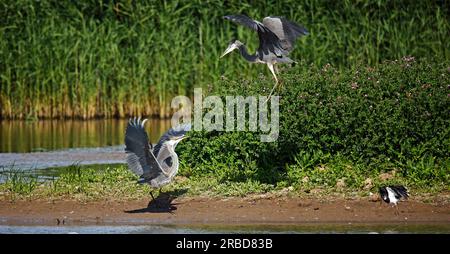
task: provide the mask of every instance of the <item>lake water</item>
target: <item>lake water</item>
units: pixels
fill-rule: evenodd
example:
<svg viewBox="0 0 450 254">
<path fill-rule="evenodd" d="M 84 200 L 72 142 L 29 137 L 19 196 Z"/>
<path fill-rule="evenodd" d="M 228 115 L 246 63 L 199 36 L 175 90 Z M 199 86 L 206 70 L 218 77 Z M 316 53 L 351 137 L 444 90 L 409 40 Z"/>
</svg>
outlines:
<svg viewBox="0 0 450 254">
<path fill-rule="evenodd" d="M 90 120 L 86 121 L 78 120 L 51 120 L 29 121 L 0 121 L 0 153 L 17 153 L 40 152 L 45 152 L 57 150 L 62 150 L 70 148 L 91 148 L 115 146 L 123 144 L 127 120 L 123 119 L 108 119 L 106 120 Z M 160 135 L 170 127 L 170 119 L 165 120 L 155 119 L 149 119 L 146 124 L 146 128 L 152 143 L 154 143 L 159 139 Z"/>
<path fill-rule="evenodd" d="M 229 233 L 256 234 L 306 234 L 311 233 L 334 234 L 397 234 L 401 233 L 408 234 L 415 233 L 446 234 L 450 234 L 450 224 L 443 224 L 439 225 L 429 224 L 385 224 L 358 224 L 354 225 L 348 224 L 329 224 L 327 225 L 315 224 L 309 225 L 263 225 L 215 226 L 176 226 L 154 225 L 127 225 L 105 226 L 94 225 L 90 226 L 18 226 L 0 225 L 0 233 L 13 234 L 34 234 L 38 233 L 55 234 L 95 234 L 99 233 L 106 234 L 152 234 L 156 233 L 163 234 L 197 234 L 218 233 L 231 234 Z"/>
<path fill-rule="evenodd" d="M 75 120 L 9 121 L 0 121 L 0 169 L 8 169 L 13 168 L 19 170 L 42 169 L 52 167 L 58 167 L 69 166 L 75 164 L 85 165 L 100 164 L 116 164 L 125 162 L 124 143 L 124 135 L 127 124 L 127 120 L 110 119 L 106 120 L 91 120 L 87 121 Z M 150 119 L 146 124 L 146 128 L 151 142 L 156 143 L 161 135 L 170 128 L 170 120 Z"/>
</svg>

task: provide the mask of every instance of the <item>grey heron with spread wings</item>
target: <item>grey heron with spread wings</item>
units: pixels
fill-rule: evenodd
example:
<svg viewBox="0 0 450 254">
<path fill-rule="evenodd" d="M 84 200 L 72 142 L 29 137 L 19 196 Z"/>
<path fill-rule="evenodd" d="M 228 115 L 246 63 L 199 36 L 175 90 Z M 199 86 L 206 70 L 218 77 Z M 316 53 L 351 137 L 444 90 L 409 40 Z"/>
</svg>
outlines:
<svg viewBox="0 0 450 254">
<path fill-rule="evenodd" d="M 180 125 L 174 128 L 170 128 L 167 132 L 162 135 L 157 144 L 153 147 L 149 140 L 147 133 L 144 128 L 145 123 L 148 119 L 142 120 L 134 118 L 129 120 L 126 130 L 125 137 L 125 150 L 127 154 L 127 162 L 129 169 L 140 177 L 139 183 L 147 183 L 153 188 L 159 188 L 161 193 L 162 187 L 170 183 L 178 172 L 179 162 L 175 149 L 178 143 L 185 138 L 185 133 L 191 129 L 190 124 Z M 152 192 L 150 193 L 154 201 Z"/>
<path fill-rule="evenodd" d="M 291 64 L 296 62 L 288 57 L 289 53 L 293 50 L 296 39 L 304 35 L 309 34 L 307 30 L 302 26 L 286 19 L 285 17 L 269 16 L 264 18 L 262 22 L 254 20 L 244 15 L 228 15 L 223 18 L 245 26 L 257 32 L 259 39 L 259 46 L 254 54 L 249 54 L 245 45 L 240 41 L 233 39 L 222 55 L 221 58 L 236 49 L 239 49 L 240 54 L 248 61 L 254 63 L 263 63 L 267 65 L 275 79 L 276 83 L 270 94 L 272 94 L 273 91 L 278 84 L 278 79 L 276 75 L 278 72 L 276 65 L 278 63 L 286 63 Z"/>
<path fill-rule="evenodd" d="M 406 200 L 409 198 L 409 194 L 407 188 L 403 186 L 399 185 L 392 185 L 388 186 L 384 186 L 379 188 L 379 192 L 381 197 L 383 201 L 396 207 L 396 214 L 399 215 L 399 212 L 397 203 L 402 200 Z"/>
</svg>

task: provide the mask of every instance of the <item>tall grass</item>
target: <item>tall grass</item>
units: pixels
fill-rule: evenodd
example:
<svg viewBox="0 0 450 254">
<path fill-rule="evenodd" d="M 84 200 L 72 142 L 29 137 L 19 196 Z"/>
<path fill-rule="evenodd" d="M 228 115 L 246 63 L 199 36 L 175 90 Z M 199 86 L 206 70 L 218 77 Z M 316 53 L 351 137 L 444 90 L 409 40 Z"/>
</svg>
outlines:
<svg viewBox="0 0 450 254">
<path fill-rule="evenodd" d="M 35 190 L 38 185 L 38 177 L 32 173 L 15 168 L 13 164 L 10 168 L 0 167 L 0 183 L 3 184 L 1 189 L 9 192 L 13 194 L 18 194 L 27 195 L 31 193 Z"/>
<path fill-rule="evenodd" d="M 170 99 L 176 95 L 190 95 L 194 87 L 213 87 L 221 74 L 230 77 L 255 77 L 259 73 L 268 71 L 262 66 L 251 66 L 235 54 L 219 61 L 219 55 L 226 47 L 229 40 L 235 37 L 247 43 L 253 51 L 257 46 L 257 36 L 253 32 L 225 21 L 221 17 L 226 14 L 244 13 L 259 20 L 268 15 L 282 15 L 305 25 L 311 34 L 300 40 L 292 58 L 319 65 L 330 63 L 336 66 L 350 67 L 362 64 L 375 65 L 386 59 L 396 59 L 406 55 L 423 56 L 450 59 L 450 7 L 447 1 L 427 1 L 389 0 L 365 1 L 354 0 L 332 1 L 275 1 L 242 3 L 238 1 L 199 0 L 187 1 L 107 1 L 99 0 L 77 1 L 65 1 L 3 0 L 0 5 L 0 118 L 60 118 L 125 117 L 131 115 L 155 115 L 163 117 L 170 115 Z"/>
</svg>

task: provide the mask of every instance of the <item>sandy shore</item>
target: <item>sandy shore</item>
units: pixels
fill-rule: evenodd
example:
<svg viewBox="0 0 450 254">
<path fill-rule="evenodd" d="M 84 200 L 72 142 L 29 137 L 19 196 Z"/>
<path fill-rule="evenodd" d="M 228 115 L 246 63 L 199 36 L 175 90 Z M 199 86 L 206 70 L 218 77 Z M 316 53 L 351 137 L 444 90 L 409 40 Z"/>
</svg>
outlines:
<svg viewBox="0 0 450 254">
<path fill-rule="evenodd" d="M 450 205 L 446 203 L 426 203 L 415 200 L 411 200 L 400 203 L 398 216 L 395 209 L 384 203 L 371 201 L 365 198 L 351 199 L 337 199 L 325 201 L 295 197 L 235 198 L 221 198 L 185 197 L 172 200 L 167 196 L 161 195 L 156 202 L 147 200 L 114 202 L 110 201 L 81 202 L 77 201 L 4 201 L 0 201 L 0 224 L 5 225 L 130 225 L 157 224 L 188 224 L 192 225 L 213 224 L 293 224 L 316 223 L 429 223 L 450 224 Z"/>
</svg>

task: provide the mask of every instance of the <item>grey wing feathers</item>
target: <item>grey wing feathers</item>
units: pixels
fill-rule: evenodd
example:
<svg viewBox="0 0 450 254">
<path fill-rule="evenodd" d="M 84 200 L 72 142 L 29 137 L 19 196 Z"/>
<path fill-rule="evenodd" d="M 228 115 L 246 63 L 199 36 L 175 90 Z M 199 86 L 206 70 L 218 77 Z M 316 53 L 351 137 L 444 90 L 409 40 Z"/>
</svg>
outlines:
<svg viewBox="0 0 450 254">
<path fill-rule="evenodd" d="M 280 43 L 284 50 L 291 51 L 297 38 L 301 36 L 309 34 L 307 30 L 303 26 L 299 25 L 294 22 L 290 21 L 283 17 L 270 16 L 265 18 L 264 18 L 262 23 L 269 29 L 274 33 L 275 33 L 280 40 Z"/>
<path fill-rule="evenodd" d="M 136 174 L 145 178 L 151 178 L 156 176 L 161 170 L 157 162 L 155 157 L 151 151 L 151 146 L 149 142 L 148 136 L 144 128 L 145 120 L 142 121 L 139 119 L 134 118 L 128 123 L 125 135 L 125 150 L 127 154 L 127 162 L 130 170 Z"/>
<path fill-rule="evenodd" d="M 126 162 L 127 160 L 128 167 L 133 173 L 139 176 L 142 176 L 144 173 L 143 169 L 140 162 L 139 163 L 139 158 L 136 154 L 132 153 L 127 153 Z"/>
<path fill-rule="evenodd" d="M 390 186 L 390 187 L 393 191 L 396 198 L 398 199 L 402 198 L 407 199 L 409 196 L 407 189 L 403 186 Z"/>
<path fill-rule="evenodd" d="M 266 55 L 273 53 L 278 57 L 282 57 L 283 53 L 283 48 L 280 42 L 281 42 L 277 35 L 268 28 L 262 23 L 254 20 L 246 16 L 242 15 L 228 15 L 223 17 L 224 18 L 245 26 L 257 31 L 259 40 L 259 47 L 258 51 L 262 51 Z"/>
<path fill-rule="evenodd" d="M 161 147 L 158 152 L 157 159 L 160 164 L 163 171 L 167 175 L 169 176 L 178 168 L 174 167 L 173 168 L 174 160 L 173 156 L 177 156 L 171 153 L 167 146 L 167 143 L 163 143 Z M 178 157 L 174 159 L 178 160 Z M 175 162 L 177 163 L 176 165 L 179 163 Z"/>
<path fill-rule="evenodd" d="M 223 18 L 245 26 L 256 31 L 257 31 L 257 22 L 254 20 L 244 15 L 226 15 L 228 16 L 224 16 Z"/>
</svg>

